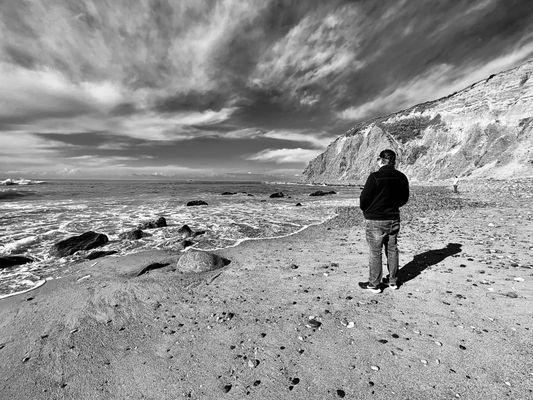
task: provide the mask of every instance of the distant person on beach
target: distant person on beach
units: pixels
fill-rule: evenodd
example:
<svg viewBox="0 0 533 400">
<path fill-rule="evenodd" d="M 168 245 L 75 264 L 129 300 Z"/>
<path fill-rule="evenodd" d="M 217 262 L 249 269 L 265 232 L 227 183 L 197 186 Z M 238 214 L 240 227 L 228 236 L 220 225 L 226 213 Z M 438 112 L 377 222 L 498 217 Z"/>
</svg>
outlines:
<svg viewBox="0 0 533 400">
<path fill-rule="evenodd" d="M 370 174 L 360 195 L 360 207 L 365 218 L 366 238 L 369 248 L 369 282 L 359 282 L 360 288 L 376 293 L 381 293 L 382 267 L 382 249 L 384 246 L 387 259 L 387 264 L 389 273 L 388 286 L 392 289 L 398 289 L 397 275 L 399 259 L 397 244 L 397 238 L 400 228 L 400 207 L 406 204 L 409 198 L 409 183 L 407 177 L 395 168 L 396 160 L 396 155 L 394 151 L 387 149 L 380 152 L 377 162 L 379 166 L 379 170 Z"/>
<path fill-rule="evenodd" d="M 454 193 L 458 193 L 458 187 L 459 181 L 459 177 L 456 175 L 453 182 L 453 189 Z"/>
</svg>

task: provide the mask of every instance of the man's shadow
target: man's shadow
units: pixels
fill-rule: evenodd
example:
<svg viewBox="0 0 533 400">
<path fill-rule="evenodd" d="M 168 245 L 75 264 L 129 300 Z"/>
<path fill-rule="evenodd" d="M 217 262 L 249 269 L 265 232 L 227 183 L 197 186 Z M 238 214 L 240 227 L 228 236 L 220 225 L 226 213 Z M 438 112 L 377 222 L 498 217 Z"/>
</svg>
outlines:
<svg viewBox="0 0 533 400">
<path fill-rule="evenodd" d="M 450 243 L 444 248 L 427 251 L 414 256 L 413 260 L 403 266 L 398 272 L 398 279 L 402 284 L 414 278 L 427 268 L 440 262 L 448 257 L 461 252 L 461 244 L 455 243 Z"/>
</svg>

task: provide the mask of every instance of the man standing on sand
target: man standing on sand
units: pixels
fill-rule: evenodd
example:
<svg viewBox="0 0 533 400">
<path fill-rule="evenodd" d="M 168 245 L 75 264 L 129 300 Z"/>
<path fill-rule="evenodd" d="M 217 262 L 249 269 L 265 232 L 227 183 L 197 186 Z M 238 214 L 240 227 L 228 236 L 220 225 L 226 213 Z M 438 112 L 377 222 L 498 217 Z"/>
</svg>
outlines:
<svg viewBox="0 0 533 400">
<path fill-rule="evenodd" d="M 379 170 L 370 174 L 360 195 L 360 207 L 365 218 L 366 238 L 369 248 L 369 282 L 359 282 L 360 288 L 379 294 L 382 276 L 382 249 L 384 246 L 387 259 L 387 264 L 389 272 L 389 286 L 392 290 L 398 288 L 397 276 L 399 259 L 398 255 L 397 238 L 400 228 L 400 207 L 407 203 L 409 196 L 409 183 L 407 177 L 402 173 L 395 169 L 396 155 L 394 151 L 388 149 L 381 151 L 377 159 Z"/>
<path fill-rule="evenodd" d="M 454 193 L 458 193 L 458 187 L 459 181 L 459 177 L 456 175 L 453 182 L 453 189 Z"/>
</svg>

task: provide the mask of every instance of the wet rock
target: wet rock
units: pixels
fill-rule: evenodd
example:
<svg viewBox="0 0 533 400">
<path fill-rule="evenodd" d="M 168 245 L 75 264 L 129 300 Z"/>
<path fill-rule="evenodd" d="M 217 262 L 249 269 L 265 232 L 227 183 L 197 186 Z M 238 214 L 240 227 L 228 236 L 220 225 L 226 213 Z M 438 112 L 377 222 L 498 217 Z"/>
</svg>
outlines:
<svg viewBox="0 0 533 400">
<path fill-rule="evenodd" d="M 193 245 L 194 243 L 193 241 L 189 240 L 183 240 L 181 243 L 182 248 L 184 248 L 184 249 Z"/>
<path fill-rule="evenodd" d="M 197 206 L 208 205 L 208 203 L 202 200 L 192 200 L 194 201 L 190 201 L 185 205 L 188 206 Z"/>
<path fill-rule="evenodd" d="M 118 252 L 114 250 L 105 251 L 101 250 L 102 251 L 95 251 L 86 256 L 85 259 L 90 260 L 91 260 L 103 257 L 110 255 L 116 254 Z"/>
<path fill-rule="evenodd" d="M 88 250 L 105 245 L 108 241 L 108 237 L 104 234 L 89 231 L 82 234 L 82 235 L 70 237 L 53 245 L 50 251 L 51 256 L 63 257 L 71 255 L 82 250 Z"/>
<path fill-rule="evenodd" d="M 154 229 L 164 227 L 168 226 L 167 225 L 166 219 L 164 217 L 160 217 L 155 220 L 152 220 L 143 222 L 137 226 L 137 229 Z"/>
<path fill-rule="evenodd" d="M 227 265 L 230 261 L 211 252 L 197 251 L 188 251 L 181 256 L 177 263 L 177 269 L 182 272 L 193 272 L 197 273 L 210 271 L 221 268 Z"/>
<path fill-rule="evenodd" d="M 143 231 L 142 230 L 137 228 L 130 231 L 120 233 L 119 236 L 120 239 L 132 240 L 136 240 L 141 239 L 144 235 Z"/>
<path fill-rule="evenodd" d="M 194 232 L 193 231 L 189 226 L 185 224 L 177 231 L 178 236 L 183 239 L 185 239 L 194 236 Z"/>
<path fill-rule="evenodd" d="M 33 262 L 33 259 L 28 257 L 22 256 L 1 256 L 0 259 L 0 269 L 14 267 L 12 266 L 22 265 L 31 262 Z"/>
<path fill-rule="evenodd" d="M 322 196 L 336 194 L 336 192 L 334 191 L 328 191 L 326 192 L 324 191 L 319 190 L 314 192 L 308 195 L 311 196 Z"/>
<path fill-rule="evenodd" d="M 224 192 L 220 194 L 226 196 L 231 195 L 235 195 L 238 193 L 234 192 Z"/>
<path fill-rule="evenodd" d="M 284 193 L 282 192 L 277 192 L 272 194 L 268 197 L 273 198 L 281 198 L 285 197 Z"/>
</svg>

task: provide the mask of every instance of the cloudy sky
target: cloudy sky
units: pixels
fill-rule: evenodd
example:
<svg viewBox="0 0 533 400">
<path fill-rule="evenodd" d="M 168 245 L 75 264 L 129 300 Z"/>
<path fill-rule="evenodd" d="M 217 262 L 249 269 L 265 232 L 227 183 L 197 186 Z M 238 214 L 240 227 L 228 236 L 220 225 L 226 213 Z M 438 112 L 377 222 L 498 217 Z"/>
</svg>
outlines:
<svg viewBox="0 0 533 400">
<path fill-rule="evenodd" d="M 0 177 L 90 177 L 115 178 L 153 177 L 233 179 L 277 177 L 288 179 L 301 172 L 309 160 L 321 152 L 329 142 L 359 121 L 449 94 L 487 76 L 533 58 L 533 1 L 529 0 L 390 0 L 332 1 L 249 0 L 0 0 Z"/>
</svg>

